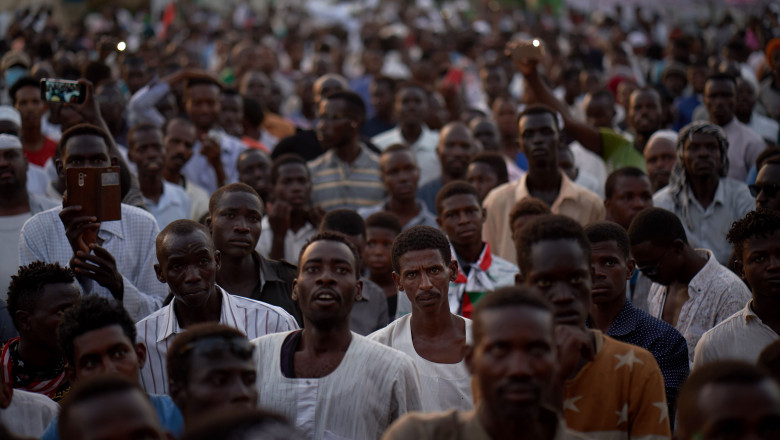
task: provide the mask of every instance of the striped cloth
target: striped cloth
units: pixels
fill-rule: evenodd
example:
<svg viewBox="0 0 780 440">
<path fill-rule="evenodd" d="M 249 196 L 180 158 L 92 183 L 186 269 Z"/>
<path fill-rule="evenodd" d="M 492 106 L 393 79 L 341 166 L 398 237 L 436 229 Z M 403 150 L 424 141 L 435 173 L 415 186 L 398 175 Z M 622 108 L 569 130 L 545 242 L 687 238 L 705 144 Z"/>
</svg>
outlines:
<svg viewBox="0 0 780 440">
<path fill-rule="evenodd" d="M 327 211 L 339 208 L 356 210 L 360 208 L 376 205 L 384 199 L 385 191 L 381 180 L 379 166 L 379 156 L 369 150 L 366 146 L 361 144 L 361 151 L 357 158 L 351 163 L 345 163 L 339 159 L 334 150 L 330 150 L 321 156 L 308 163 L 311 176 L 312 189 L 311 198 L 312 203 L 320 206 Z"/>
<path fill-rule="evenodd" d="M 148 394 L 168 394 L 168 382 L 166 366 L 166 358 L 168 347 L 176 335 L 184 331 L 180 326 L 173 308 L 176 298 L 171 303 L 136 324 L 138 337 L 147 347 L 147 360 L 140 372 L 142 386 Z M 250 340 L 267 334 L 298 329 L 297 324 L 293 317 L 281 308 L 258 301 L 229 294 L 216 285 L 217 293 L 222 295 L 222 305 L 219 323 L 233 327 L 245 333 Z"/>
<path fill-rule="evenodd" d="M 67 393 L 70 387 L 65 372 L 64 363 L 60 362 L 57 367 L 47 370 L 37 370 L 27 367 L 19 356 L 18 349 L 20 338 L 16 337 L 9 340 L 3 348 L 1 356 L 3 383 L 12 383 L 14 387 L 25 391 L 42 394 L 56 401 L 61 400 Z"/>
</svg>

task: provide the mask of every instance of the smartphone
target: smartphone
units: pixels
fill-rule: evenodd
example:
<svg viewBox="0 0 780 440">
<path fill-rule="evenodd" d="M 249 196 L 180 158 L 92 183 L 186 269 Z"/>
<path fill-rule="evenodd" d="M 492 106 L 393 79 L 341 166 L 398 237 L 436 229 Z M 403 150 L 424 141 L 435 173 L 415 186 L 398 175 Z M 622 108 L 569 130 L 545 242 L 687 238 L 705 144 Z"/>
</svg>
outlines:
<svg viewBox="0 0 780 440">
<path fill-rule="evenodd" d="M 544 56 L 544 50 L 541 41 L 537 39 L 526 40 L 515 42 L 511 51 L 512 58 L 517 61 L 520 61 L 528 59 L 541 60 Z"/>
<path fill-rule="evenodd" d="M 80 104 L 84 102 L 86 95 L 85 85 L 81 84 L 77 81 L 60 79 L 45 78 L 40 81 L 41 87 L 41 97 L 44 101 L 63 103 L 75 103 Z"/>
<path fill-rule="evenodd" d="M 121 199 L 120 168 L 116 166 L 101 168 L 68 168 L 66 174 L 67 206 L 80 205 L 82 209 L 82 215 L 96 217 L 98 222 L 107 221 L 121 220 Z"/>
</svg>

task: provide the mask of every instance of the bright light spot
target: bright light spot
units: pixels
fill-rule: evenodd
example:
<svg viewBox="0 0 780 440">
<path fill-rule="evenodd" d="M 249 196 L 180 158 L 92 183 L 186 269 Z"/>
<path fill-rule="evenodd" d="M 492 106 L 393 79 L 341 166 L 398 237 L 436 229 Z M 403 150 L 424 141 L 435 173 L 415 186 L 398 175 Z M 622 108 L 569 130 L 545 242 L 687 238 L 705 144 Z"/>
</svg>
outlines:
<svg viewBox="0 0 780 440">
<path fill-rule="evenodd" d="M 124 41 L 120 41 L 117 45 L 117 50 L 122 51 L 124 51 L 126 48 L 126 44 Z"/>
<path fill-rule="evenodd" d="M 532 43 L 534 47 L 539 47 L 540 45 L 540 41 L 536 39 L 534 39 Z"/>
</svg>

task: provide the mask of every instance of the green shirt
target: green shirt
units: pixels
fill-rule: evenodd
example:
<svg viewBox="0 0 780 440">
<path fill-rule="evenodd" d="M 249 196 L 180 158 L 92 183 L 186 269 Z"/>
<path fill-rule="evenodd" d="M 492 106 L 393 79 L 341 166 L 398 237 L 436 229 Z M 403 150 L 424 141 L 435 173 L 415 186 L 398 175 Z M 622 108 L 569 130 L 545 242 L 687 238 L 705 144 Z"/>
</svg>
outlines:
<svg viewBox="0 0 780 440">
<path fill-rule="evenodd" d="M 608 128 L 599 128 L 599 132 L 601 136 L 602 150 L 602 157 L 606 163 L 609 170 L 612 171 L 623 167 L 630 166 L 638 168 L 644 172 L 646 172 L 645 160 L 642 154 L 634 147 L 633 143 L 621 135 Z"/>
</svg>

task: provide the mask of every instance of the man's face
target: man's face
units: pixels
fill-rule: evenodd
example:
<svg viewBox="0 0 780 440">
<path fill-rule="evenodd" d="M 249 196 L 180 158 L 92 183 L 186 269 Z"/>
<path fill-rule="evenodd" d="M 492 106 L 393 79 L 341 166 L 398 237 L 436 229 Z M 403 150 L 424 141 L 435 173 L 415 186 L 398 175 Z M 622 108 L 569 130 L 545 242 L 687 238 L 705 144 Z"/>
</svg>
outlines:
<svg viewBox="0 0 780 440">
<path fill-rule="evenodd" d="M 243 102 L 240 95 L 234 95 L 220 94 L 220 109 L 218 119 L 218 123 L 228 134 L 240 138 L 243 134 Z"/>
<path fill-rule="evenodd" d="M 745 114 L 749 115 L 751 114 L 757 98 L 755 91 L 748 81 L 738 79 L 736 91 L 736 97 L 735 112 L 739 114 Z"/>
<path fill-rule="evenodd" d="M 240 87 L 240 93 L 248 98 L 256 100 L 260 104 L 264 103 L 265 98 L 269 84 L 268 78 L 262 72 L 247 72 L 244 77 Z"/>
<path fill-rule="evenodd" d="M 527 274 L 523 274 L 525 284 L 536 288 L 551 301 L 555 309 L 555 322 L 559 325 L 569 325 L 583 327 L 591 306 L 591 277 L 590 262 L 585 252 L 577 241 L 570 239 L 540 241 L 531 246 L 530 258 L 531 266 Z"/>
<path fill-rule="evenodd" d="M 613 123 L 613 118 L 615 114 L 614 106 L 610 100 L 603 97 L 598 97 L 592 100 L 591 95 L 587 95 L 585 106 L 586 120 L 588 124 L 594 127 L 612 127 Z"/>
<path fill-rule="evenodd" d="M 690 140 L 687 140 L 684 146 L 683 157 L 683 164 L 689 176 L 703 178 L 717 176 L 721 168 L 721 156 L 719 143 L 715 136 L 708 134 L 699 133 L 693 135 Z"/>
<path fill-rule="evenodd" d="M 730 122 L 734 115 L 736 103 L 736 92 L 734 83 L 727 80 L 711 80 L 706 82 L 704 92 L 704 103 L 708 111 L 711 121 L 722 126 Z"/>
<path fill-rule="evenodd" d="M 27 179 L 26 174 L 28 167 L 28 163 L 21 148 L 8 148 L 6 149 L 0 149 L 0 189 L 4 194 L 9 195 L 15 193 L 15 189 L 25 188 Z"/>
<path fill-rule="evenodd" d="M 62 437 L 84 440 L 132 440 L 137 439 L 160 440 L 171 438 L 167 436 L 161 427 L 155 410 L 149 401 L 149 397 L 140 390 L 133 389 L 121 392 L 113 392 L 78 403 L 72 407 L 69 416 L 67 433 Z"/>
<path fill-rule="evenodd" d="M 293 300 L 297 301 L 307 324 L 311 323 L 317 327 L 324 328 L 332 328 L 348 321 L 354 302 L 361 298 L 362 282 L 358 280 L 357 263 L 354 256 L 346 244 L 339 242 L 327 240 L 322 240 L 310 244 L 300 258 L 298 276 L 293 282 Z"/>
<path fill-rule="evenodd" d="M 132 64 L 130 65 L 125 65 L 122 74 L 122 78 L 131 94 L 134 93 L 145 85 L 148 81 L 148 76 L 143 64 Z"/>
<path fill-rule="evenodd" d="M 381 155 L 379 164 L 381 174 L 382 182 L 387 192 L 391 198 L 399 200 L 414 200 L 416 196 L 419 172 L 414 155 L 411 151 L 396 151 Z"/>
<path fill-rule="evenodd" d="M 366 246 L 364 252 L 364 265 L 372 274 L 383 275 L 392 272 L 391 250 L 393 241 L 396 235 L 395 231 L 381 227 L 368 227 L 366 233 Z"/>
<path fill-rule="evenodd" d="M 348 111 L 348 105 L 343 99 L 326 99 L 319 105 L 318 121 L 316 127 L 316 134 L 319 141 L 324 149 L 338 148 L 349 144 L 352 139 L 357 135 L 357 121 L 353 120 Z"/>
<path fill-rule="evenodd" d="M 134 344 L 128 337 L 120 325 L 116 324 L 87 332 L 74 338 L 73 342 L 74 356 L 74 364 L 69 366 L 76 381 L 89 377 L 111 373 L 117 373 L 133 381 L 137 381 L 139 372 L 146 360 L 146 347 L 141 343 Z"/>
<path fill-rule="evenodd" d="M 776 439 L 780 434 L 780 392 L 776 383 L 767 379 L 757 384 L 724 384 L 712 383 L 704 387 L 700 392 L 698 399 L 699 412 L 703 418 L 702 423 L 698 432 L 702 440 L 712 440 L 725 438 L 734 439 Z"/>
<path fill-rule="evenodd" d="M 673 142 L 662 138 L 656 138 L 652 143 L 648 143 L 644 151 L 644 156 L 647 170 L 654 192 L 667 185 L 673 168 L 677 158 L 676 148 Z"/>
<path fill-rule="evenodd" d="M 164 139 L 166 152 L 165 163 L 166 168 L 178 174 L 181 169 L 192 156 L 193 152 L 193 147 L 196 137 L 195 126 L 180 120 L 175 120 L 168 125 L 166 134 Z"/>
<path fill-rule="evenodd" d="M 656 131 L 662 127 L 663 113 L 660 97 L 657 92 L 649 90 L 638 90 L 631 95 L 629 102 L 629 112 L 628 116 L 631 126 L 639 133 L 647 134 Z"/>
<path fill-rule="evenodd" d="M 528 159 L 529 167 L 534 166 L 543 166 L 551 164 L 557 164 L 557 148 L 559 140 L 559 134 L 556 127 L 556 123 L 551 114 L 544 113 L 542 114 L 533 114 L 527 115 L 521 118 L 518 125 L 519 127 L 520 143 L 523 151 Z"/>
<path fill-rule="evenodd" d="M 757 176 L 754 188 L 760 188 L 759 192 L 756 196 L 756 207 L 759 209 L 768 209 L 780 211 L 780 164 L 773 164 L 769 163 L 762 166 Z"/>
<path fill-rule="evenodd" d="M 222 195 L 219 199 L 208 221 L 212 234 L 214 245 L 222 255 L 239 258 L 247 256 L 254 250 L 261 233 L 261 224 L 263 209 L 260 199 L 255 195 L 244 192 L 229 192 Z"/>
<path fill-rule="evenodd" d="M 672 258 L 676 252 L 672 247 L 664 247 L 655 245 L 650 241 L 646 241 L 638 244 L 632 244 L 630 248 L 632 255 L 636 263 L 636 268 L 640 270 L 647 278 L 656 283 L 667 286 L 675 281 L 677 264 Z"/>
<path fill-rule="evenodd" d="M 766 236 L 760 236 L 749 239 L 743 244 L 743 251 L 741 256 L 742 262 L 743 278 L 747 280 L 751 287 L 755 297 L 763 297 L 771 301 L 775 300 L 780 297 L 780 230 L 777 230 Z"/>
<path fill-rule="evenodd" d="M 482 226 L 484 222 L 486 213 L 482 210 L 479 199 L 471 194 L 457 194 L 443 200 L 440 212 L 438 213 L 437 222 L 442 230 L 447 236 L 453 245 L 457 245 L 464 246 L 482 242 Z"/>
<path fill-rule="evenodd" d="M 171 232 L 166 236 L 158 253 L 159 264 L 155 265 L 155 270 L 159 281 L 167 284 L 177 300 L 182 302 L 186 307 L 195 308 L 204 306 L 215 291 L 216 275 L 219 268 L 220 254 L 216 250 L 210 238 L 203 231 L 197 230 L 188 234 L 180 235 Z"/>
<path fill-rule="evenodd" d="M 393 91 L 386 82 L 381 82 L 379 83 L 373 83 L 370 88 L 371 98 L 371 102 L 378 114 L 388 116 L 392 114 L 394 95 Z"/>
<path fill-rule="evenodd" d="M 66 144 L 63 152 L 63 156 L 58 166 L 58 171 L 64 176 L 67 169 L 72 168 L 99 168 L 106 167 L 111 165 L 111 159 L 109 155 L 109 149 L 102 137 L 95 135 L 77 135 L 69 139 Z"/>
<path fill-rule="evenodd" d="M 185 111 L 197 128 L 202 131 L 207 131 L 216 123 L 220 111 L 219 86 L 208 84 L 197 84 L 189 88 L 185 96 Z"/>
<path fill-rule="evenodd" d="M 505 69 L 495 66 L 483 70 L 480 75 L 482 80 L 484 90 L 488 97 L 496 97 L 503 93 L 507 90 L 507 81 Z"/>
<path fill-rule="evenodd" d="M 399 123 L 402 124 L 421 124 L 427 117 L 428 111 L 427 98 L 426 94 L 423 90 L 416 87 L 407 87 L 400 90 L 396 96 L 395 109 Z"/>
<path fill-rule="evenodd" d="M 57 350 L 56 336 L 58 327 L 62 319 L 64 312 L 76 304 L 80 296 L 78 286 L 74 283 L 54 283 L 44 285 L 42 294 L 36 302 L 33 312 L 18 312 L 25 315 L 26 319 L 19 320 L 22 328 L 19 329 L 24 338 L 34 343 Z"/>
<path fill-rule="evenodd" d="M 278 167 L 278 178 L 274 188 L 274 200 L 283 200 L 290 204 L 294 209 L 301 209 L 309 203 L 311 191 L 311 184 L 308 171 L 305 165 L 298 163 L 289 163 Z"/>
<path fill-rule="evenodd" d="M 483 200 L 491 190 L 502 183 L 491 166 L 483 162 L 472 162 L 468 167 L 466 175 L 466 180 L 477 189 L 480 196 L 480 200 Z"/>
<path fill-rule="evenodd" d="M 251 350 L 251 344 L 244 339 L 236 338 L 229 341 L 219 340 L 220 348 L 201 347 L 215 339 L 205 339 L 195 342 L 189 365 L 189 372 L 186 384 L 179 390 L 170 392 L 184 414 L 187 420 L 195 420 L 216 410 L 230 408 L 256 408 L 258 396 L 256 385 L 256 372 L 251 354 L 247 357 L 233 355 L 231 350 L 226 349 L 225 344 L 234 344 L 244 350 Z"/>
<path fill-rule="evenodd" d="M 250 149 L 240 155 L 237 165 L 239 182 L 244 183 L 252 187 L 261 197 L 263 201 L 267 201 L 270 188 L 270 175 L 271 161 L 267 154 L 259 150 L 254 149 Z"/>
<path fill-rule="evenodd" d="M 472 136 L 481 143 L 485 151 L 499 151 L 501 144 L 500 134 L 498 130 L 498 126 L 494 122 L 484 119 L 482 120 L 478 120 L 471 124 Z"/>
<path fill-rule="evenodd" d="M 424 313 L 433 310 L 438 310 L 442 308 L 449 308 L 448 299 L 449 283 L 457 278 L 457 261 L 445 262 L 439 249 L 425 249 L 423 250 L 410 251 L 400 257 L 399 261 L 400 273 L 393 272 L 393 276 L 399 291 L 405 292 L 411 303 L 413 312 Z"/>
<path fill-rule="evenodd" d="M 551 384 L 557 370 L 556 345 L 554 338 L 554 324 L 552 315 L 546 311 L 525 306 L 513 306 L 501 309 L 497 308 L 484 310 L 482 317 L 473 349 L 467 353 L 466 362 L 470 372 L 477 378 L 484 403 L 492 413 L 499 414 L 506 418 L 516 417 L 526 411 L 538 408 Z"/>
<path fill-rule="evenodd" d="M 688 80 L 692 88 L 695 93 L 703 93 L 704 88 L 707 76 L 707 68 L 704 66 L 692 66 L 688 68 Z"/>
<path fill-rule="evenodd" d="M 663 84 L 669 91 L 674 97 L 680 97 L 686 85 L 686 80 L 685 76 L 681 73 L 673 73 L 665 76 L 662 81 Z"/>
<path fill-rule="evenodd" d="M 16 98 L 15 107 L 19 112 L 22 118 L 22 125 L 25 126 L 31 125 L 36 126 L 40 124 L 40 119 L 46 109 L 45 103 L 41 98 L 41 91 L 36 87 L 21 87 L 16 93 Z"/>
<path fill-rule="evenodd" d="M 493 110 L 501 135 L 505 138 L 516 135 L 518 130 L 517 117 L 517 108 L 510 100 L 499 99 L 495 101 Z"/>
<path fill-rule="evenodd" d="M 634 264 L 619 247 L 616 241 L 611 240 L 591 244 L 591 257 L 594 274 L 594 278 L 591 293 L 592 303 L 597 306 L 613 304 L 619 301 L 624 301 L 626 292 L 626 280 L 632 277 L 634 269 Z"/>
<path fill-rule="evenodd" d="M 618 224 L 627 230 L 634 217 L 641 211 L 652 206 L 652 188 L 649 179 L 645 176 L 638 177 L 628 176 L 618 177 L 615 183 L 615 187 L 610 199 L 605 200 L 604 204 L 611 220 Z"/>
<path fill-rule="evenodd" d="M 164 166 L 165 151 L 161 132 L 156 129 L 135 131 L 131 141 L 130 158 L 137 166 L 138 174 L 147 176 L 156 175 L 161 174 Z"/>
<path fill-rule="evenodd" d="M 437 150 L 443 173 L 456 179 L 464 178 L 470 159 L 476 152 L 476 147 L 468 129 L 464 126 L 460 125 L 456 125 L 444 129 Z"/>
</svg>

